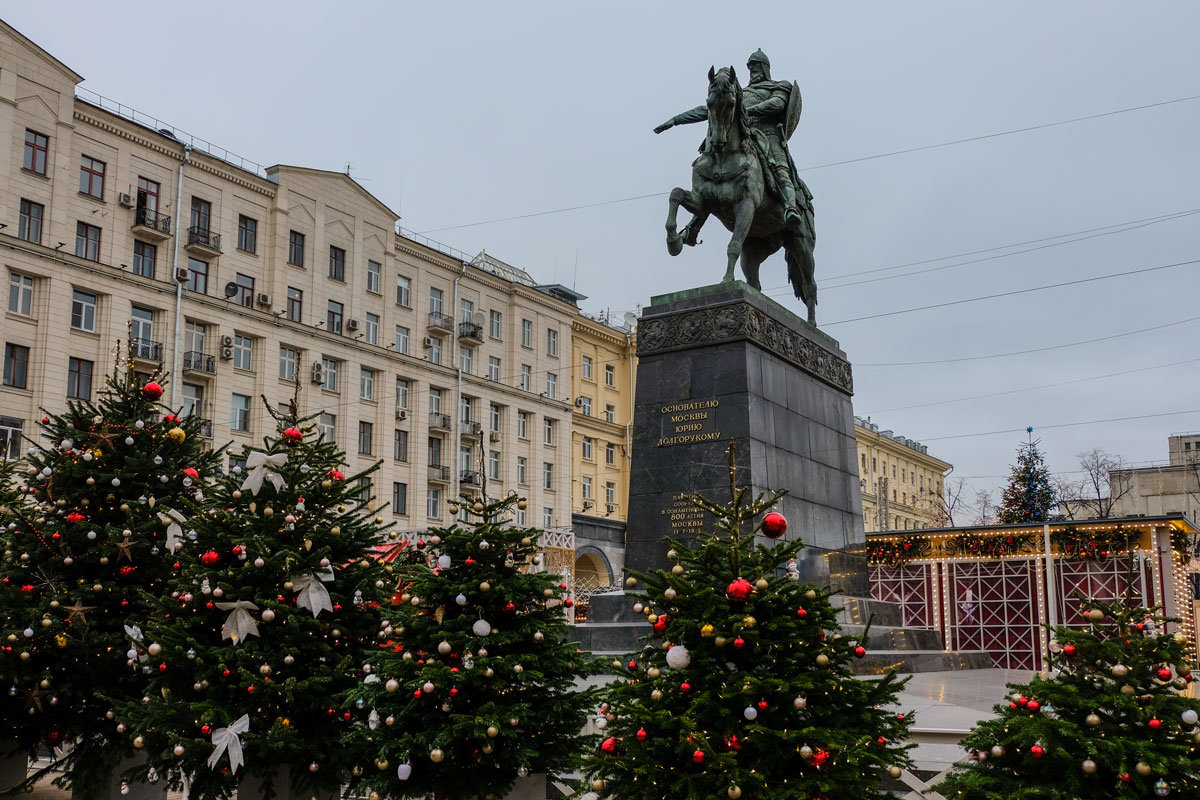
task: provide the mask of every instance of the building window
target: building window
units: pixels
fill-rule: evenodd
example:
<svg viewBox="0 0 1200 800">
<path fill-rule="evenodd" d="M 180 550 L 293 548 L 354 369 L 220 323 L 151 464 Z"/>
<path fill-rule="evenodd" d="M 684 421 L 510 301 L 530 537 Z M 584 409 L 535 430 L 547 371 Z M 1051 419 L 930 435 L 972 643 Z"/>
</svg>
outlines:
<svg viewBox="0 0 1200 800">
<path fill-rule="evenodd" d="M 427 456 L 427 464 L 431 467 L 441 467 L 442 440 L 438 437 L 430 437 L 428 441 Z"/>
<path fill-rule="evenodd" d="M 440 518 L 440 490 L 429 488 L 427 491 L 427 507 L 426 512 L 428 518 L 435 519 Z"/>
<path fill-rule="evenodd" d="M 97 199 L 103 199 L 105 171 L 106 163 L 82 154 L 80 164 L 79 192 Z"/>
<path fill-rule="evenodd" d="M 327 316 L 326 327 L 331 333 L 342 334 L 343 313 L 344 309 L 343 304 L 329 299 L 327 309 Z"/>
<path fill-rule="evenodd" d="M 6 343 L 3 376 L 3 385 L 12 387 L 25 389 L 27 385 L 29 357 L 30 351 L 28 347 L 10 343 Z"/>
<path fill-rule="evenodd" d="M 546 377 L 546 395 L 548 399 L 556 399 L 556 391 L 557 377 L 556 373 L 551 372 L 547 372 Z"/>
<path fill-rule="evenodd" d="M 254 295 L 254 278 L 240 273 L 236 273 L 234 282 L 238 292 L 234 296 L 235 302 L 244 307 L 253 307 Z"/>
<path fill-rule="evenodd" d="M 532 348 L 533 321 L 525 319 L 527 320 L 522 320 L 522 346 L 528 348 Z"/>
<path fill-rule="evenodd" d="M 494 404 L 489 404 L 489 430 L 494 432 L 499 431 L 501 410 L 499 405 Z"/>
<path fill-rule="evenodd" d="M 243 215 L 239 215 L 237 249 L 254 254 L 256 251 L 257 227 L 257 220 Z"/>
<path fill-rule="evenodd" d="M 394 347 L 397 353 L 409 355 L 410 333 L 409 328 L 397 325 L 395 329 L 395 336 Z"/>
<path fill-rule="evenodd" d="M 372 478 L 368 476 L 359 477 L 357 484 L 357 491 L 354 500 L 360 504 L 369 504 L 372 499 Z"/>
<path fill-rule="evenodd" d="M 592 478 L 585 476 L 581 478 L 581 486 L 582 498 L 585 500 L 592 500 Z"/>
<path fill-rule="evenodd" d="M 289 321 L 301 322 L 303 301 L 303 291 L 293 287 L 287 287 L 286 313 Z"/>
<path fill-rule="evenodd" d="M 203 324 L 190 321 L 185 321 L 185 352 L 200 354 L 204 353 L 206 334 L 206 328 Z"/>
<path fill-rule="evenodd" d="M 191 227 L 195 228 L 197 232 L 205 235 L 210 232 L 212 203 L 207 201 L 193 196 L 191 203 L 190 220 Z"/>
<path fill-rule="evenodd" d="M 606 404 L 605 411 L 605 420 L 611 423 L 615 422 L 615 406 L 612 404 Z"/>
<path fill-rule="evenodd" d="M 93 361 L 70 357 L 68 366 L 67 397 L 86 401 L 91 399 L 92 387 Z"/>
<path fill-rule="evenodd" d="M 473 351 L 469 348 L 460 348 L 459 352 L 460 358 L 460 363 L 459 367 L 462 372 L 469 375 L 472 371 L 473 365 Z"/>
<path fill-rule="evenodd" d="M 147 221 L 156 221 L 160 186 L 158 182 L 139 176 L 136 200 L 136 208 L 142 211 L 142 216 L 138 219 L 147 219 Z"/>
<path fill-rule="evenodd" d="M 44 214 L 44 205 L 23 199 L 20 202 L 18 236 L 22 240 L 40 244 Z"/>
<path fill-rule="evenodd" d="M 584 416 L 590 417 L 592 414 L 592 402 L 591 398 L 585 397 L 580 397 L 579 400 L 581 412 Z"/>
<path fill-rule="evenodd" d="M 253 343 L 250 337 L 238 334 L 235 334 L 233 338 L 233 366 L 237 369 L 246 370 L 248 371 L 252 369 L 252 353 Z"/>
<path fill-rule="evenodd" d="M 329 267 L 329 278 L 339 281 L 345 281 L 345 258 L 346 252 L 344 249 L 334 246 L 330 246 Z"/>
<path fill-rule="evenodd" d="M 547 329 L 547 356 L 557 357 L 558 353 L 558 331 L 553 329 Z"/>
<path fill-rule="evenodd" d="M 361 368 L 360 373 L 360 399 L 374 400 L 375 371 L 365 368 Z"/>
<path fill-rule="evenodd" d="M 430 387 L 428 396 L 430 413 L 441 413 L 441 389 Z"/>
<path fill-rule="evenodd" d="M 185 287 L 189 290 L 202 294 L 207 294 L 207 286 L 209 267 L 209 263 L 192 258 L 188 258 L 188 281 Z"/>
<path fill-rule="evenodd" d="M 338 389 L 338 363 L 335 359 L 323 358 L 322 363 L 323 368 L 322 373 L 323 379 L 322 388 L 326 390 L 336 392 Z"/>
<path fill-rule="evenodd" d="M 517 483 L 520 485 L 527 485 L 527 480 L 526 467 L 527 463 L 525 457 L 517 457 Z"/>
<path fill-rule="evenodd" d="M 368 260 L 367 269 L 367 291 L 376 294 L 380 294 L 381 278 L 381 263 L 372 260 Z"/>
<path fill-rule="evenodd" d="M 336 415 L 328 413 L 321 413 L 318 418 L 318 426 L 320 433 L 321 439 L 326 442 L 334 442 L 336 437 Z"/>
<path fill-rule="evenodd" d="M 96 329 L 97 295 L 75 290 L 73 294 L 71 313 L 71 327 L 76 330 L 94 333 Z"/>
<path fill-rule="evenodd" d="M 10 286 L 8 308 L 10 312 L 30 317 L 32 310 L 33 277 L 15 272 L 10 272 Z"/>
<path fill-rule="evenodd" d="M 500 475 L 500 451 L 490 450 L 488 454 L 488 477 L 492 479 L 499 479 Z"/>
<path fill-rule="evenodd" d="M 393 442 L 393 457 L 396 462 L 408 462 L 408 431 L 395 428 Z"/>
<path fill-rule="evenodd" d="M 0 455 L 11 461 L 20 458 L 22 447 L 23 420 L 8 417 L 0 416 Z"/>
<path fill-rule="evenodd" d="M 583 436 L 581 444 L 581 455 L 584 460 L 592 460 L 593 456 L 593 440 L 591 437 Z"/>
<path fill-rule="evenodd" d="M 99 261 L 101 228 L 78 221 L 75 250 L 75 256 L 89 260 Z"/>
<path fill-rule="evenodd" d="M 498 340 L 502 338 L 502 312 L 494 310 L 490 312 L 490 337 Z"/>
<path fill-rule="evenodd" d="M 521 367 L 520 384 L 519 388 L 524 391 L 531 391 L 531 387 L 532 369 L 530 365 L 522 364 Z"/>
<path fill-rule="evenodd" d="M 155 245 L 135 240 L 133 256 L 133 274 L 150 279 L 155 278 L 157 249 Z"/>
<path fill-rule="evenodd" d="M 365 316 L 364 340 L 367 345 L 379 345 L 379 331 L 380 319 L 378 315 L 368 312 Z"/>
<path fill-rule="evenodd" d="M 528 420 L 529 416 L 527 412 L 521 411 L 517 411 L 517 437 L 520 439 L 528 439 Z"/>
<path fill-rule="evenodd" d="M 23 168 L 41 175 L 46 175 L 48 148 L 48 137 L 32 130 L 27 129 L 25 133 Z"/>
<path fill-rule="evenodd" d="M 409 391 L 410 387 L 408 379 L 396 378 L 396 388 L 395 403 L 397 408 L 407 409 L 409 405 Z"/>
<path fill-rule="evenodd" d="M 298 358 L 297 350 L 284 346 L 280 346 L 279 369 L 279 378 L 289 381 L 294 381 L 296 376 L 296 369 Z"/>
<path fill-rule="evenodd" d="M 500 379 L 501 361 L 499 357 L 489 356 L 488 373 L 488 379 L 492 381 L 499 381 Z"/>
<path fill-rule="evenodd" d="M 554 421 L 546 417 L 543 422 L 544 440 L 544 445 L 554 445 Z"/>
<path fill-rule="evenodd" d="M 429 342 L 429 349 L 428 360 L 433 364 L 440 365 L 442 361 L 442 348 L 443 340 L 439 337 L 430 337 Z"/>
<path fill-rule="evenodd" d="M 516 513 L 515 522 L 518 526 L 526 526 L 526 516 L 527 512 L 523 509 L 517 509 Z"/>
<path fill-rule="evenodd" d="M 442 290 L 437 288 L 430 288 L 430 299 L 429 306 L 431 315 L 443 313 L 443 306 L 444 294 Z"/>
<path fill-rule="evenodd" d="M 616 457 L 616 444 L 610 442 L 605 445 L 605 461 L 607 465 L 615 465 Z"/>
<path fill-rule="evenodd" d="M 407 515 L 407 484 L 400 482 L 393 482 L 392 499 L 392 510 L 394 515 Z"/>
<path fill-rule="evenodd" d="M 411 307 L 411 279 L 402 275 L 398 275 L 396 285 L 396 303 L 401 306 L 406 307 Z"/>
<path fill-rule="evenodd" d="M 147 359 L 156 358 L 153 336 L 153 310 L 134 306 L 131 308 L 130 331 L 130 349 L 133 356 Z"/>
<path fill-rule="evenodd" d="M 616 371 L 615 366 L 610 364 L 605 366 L 605 385 L 611 387 L 615 387 L 615 373 Z"/>
<path fill-rule="evenodd" d="M 249 419 L 250 396 L 234 393 L 232 395 L 231 430 L 247 432 L 250 430 Z"/>
<path fill-rule="evenodd" d="M 291 230 L 289 234 L 289 250 L 288 263 L 295 266 L 304 267 L 305 249 L 305 235 L 296 231 Z"/>
<path fill-rule="evenodd" d="M 365 421 L 360 421 L 358 425 L 358 454 L 371 455 L 372 449 L 373 423 Z"/>
<path fill-rule="evenodd" d="M 553 523 L 553 509 L 550 507 L 543 507 L 543 528 L 547 529 L 551 527 Z"/>
<path fill-rule="evenodd" d="M 583 356 L 581 366 L 582 378 L 589 380 L 593 379 L 593 359 L 589 356 Z"/>
</svg>

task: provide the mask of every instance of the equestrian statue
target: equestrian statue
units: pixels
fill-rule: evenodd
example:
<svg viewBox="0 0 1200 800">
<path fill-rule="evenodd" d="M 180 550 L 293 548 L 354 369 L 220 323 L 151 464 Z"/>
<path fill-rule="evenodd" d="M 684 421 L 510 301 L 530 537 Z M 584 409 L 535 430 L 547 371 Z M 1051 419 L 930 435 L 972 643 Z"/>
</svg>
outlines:
<svg viewBox="0 0 1200 800">
<path fill-rule="evenodd" d="M 806 304 L 809 323 L 815 325 L 816 289 L 814 274 L 815 224 L 811 193 L 799 175 L 786 145 L 798 122 L 803 104 L 797 83 L 771 80 L 769 59 L 760 49 L 748 59 L 750 82 L 743 90 L 732 66 L 710 71 L 706 104 L 677 115 L 654 129 L 657 134 L 677 125 L 708 121 L 707 135 L 692 166 L 692 191 L 677 187 L 671 191 L 666 226 L 668 252 L 677 256 L 685 245 L 700 244 L 698 235 L 709 215 L 714 215 L 733 233 L 727 248 L 728 263 L 723 282 L 732 282 L 738 258 L 747 283 L 760 291 L 759 265 L 780 248 L 784 248 L 789 278 L 796 296 Z M 681 205 L 694 216 L 681 231 L 677 230 L 676 216 Z"/>
</svg>

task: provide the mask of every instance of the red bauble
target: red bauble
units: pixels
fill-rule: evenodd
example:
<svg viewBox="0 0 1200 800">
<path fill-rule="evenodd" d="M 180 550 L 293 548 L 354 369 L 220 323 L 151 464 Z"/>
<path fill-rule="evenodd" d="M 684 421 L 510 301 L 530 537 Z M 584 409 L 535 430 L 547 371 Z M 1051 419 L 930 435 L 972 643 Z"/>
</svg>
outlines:
<svg viewBox="0 0 1200 800">
<path fill-rule="evenodd" d="M 770 512 L 764 516 L 761 528 L 762 533 L 771 538 L 777 539 L 783 536 L 787 528 L 787 520 L 783 515 L 777 512 Z"/>
<path fill-rule="evenodd" d="M 573 600 L 570 598 L 566 598 L 564 601 L 564 605 L 569 608 L 573 606 L 574 604 Z"/>
<path fill-rule="evenodd" d="M 201 726 L 201 733 L 204 735 L 209 735 L 211 732 L 211 726 L 207 724 Z"/>
<path fill-rule="evenodd" d="M 331 480 L 342 482 L 346 481 L 343 473 L 338 470 L 334 469 L 329 471 L 328 476 Z"/>
<path fill-rule="evenodd" d="M 151 381 L 145 384 L 142 391 L 148 397 L 155 400 L 160 399 L 164 391 L 162 386 L 156 382 Z"/>
<path fill-rule="evenodd" d="M 702 750 L 695 750 L 692 756 L 692 760 L 696 763 L 699 764 L 704 761 L 705 755 Z"/>
<path fill-rule="evenodd" d="M 220 562 L 221 558 L 220 554 L 215 551 L 211 550 L 201 555 L 201 560 L 205 565 L 212 566 L 217 564 Z"/>
<path fill-rule="evenodd" d="M 866 654 L 866 649 L 860 645 L 855 648 L 854 652 L 855 656 L 859 658 L 863 658 Z"/>
<path fill-rule="evenodd" d="M 729 598 L 738 601 L 743 601 L 747 599 L 753 591 L 753 585 L 748 581 L 742 578 L 738 578 L 730 583 L 727 588 L 727 594 Z"/>
<path fill-rule="evenodd" d="M 1040 708 L 1040 703 L 1035 700 L 1030 700 L 1027 705 L 1028 710 L 1035 712 Z"/>
<path fill-rule="evenodd" d="M 738 649 L 741 649 L 745 644 L 745 640 L 740 637 L 736 637 L 733 642 L 733 646 Z"/>
<path fill-rule="evenodd" d="M 691 685 L 687 682 L 683 682 L 680 686 L 680 691 L 685 694 L 691 690 Z"/>
<path fill-rule="evenodd" d="M 183 474 L 191 479 L 196 480 L 199 478 L 199 472 L 195 468 L 187 467 L 182 470 Z"/>
<path fill-rule="evenodd" d="M 1121 783 L 1129 783 L 1131 780 L 1131 776 L 1127 771 L 1116 776 Z"/>
<path fill-rule="evenodd" d="M 1039 745 L 1033 745 L 1030 749 L 1030 755 L 1034 758 L 1041 758 L 1044 754 L 1044 748 Z"/>
<path fill-rule="evenodd" d="M 637 741 L 644 741 L 647 737 L 647 732 L 643 729 L 639 729 L 636 734 Z"/>
<path fill-rule="evenodd" d="M 128 577 L 134 573 L 136 568 L 130 565 L 125 565 L 119 568 L 119 574 L 124 577 Z"/>
<path fill-rule="evenodd" d="M 669 622 L 669 616 L 664 614 L 664 615 L 659 616 L 653 626 L 655 632 L 660 634 L 664 632 Z"/>
<path fill-rule="evenodd" d="M 398 606 L 403 604 L 403 597 L 401 593 L 397 592 L 391 596 L 391 602 L 393 606 Z"/>
<path fill-rule="evenodd" d="M 303 438 L 303 434 L 297 427 L 288 427 L 281 433 L 284 440 L 290 443 L 300 442 Z"/>
<path fill-rule="evenodd" d="M 1068 644 L 1062 647 L 1063 654 L 1068 657 L 1073 657 L 1076 653 L 1076 647 L 1072 644 Z"/>
<path fill-rule="evenodd" d="M 1161 720 L 1156 718 L 1152 718 L 1148 723 L 1149 727 L 1154 730 L 1157 730 L 1161 728 L 1162 724 Z"/>
<path fill-rule="evenodd" d="M 798 617 L 802 618 L 806 617 L 807 613 L 806 609 L 802 608 L 798 608 L 796 613 Z"/>
<path fill-rule="evenodd" d="M 1160 680 L 1165 682 L 1171 680 L 1171 669 L 1164 667 L 1157 670 L 1157 676 Z"/>
<path fill-rule="evenodd" d="M 73 523 L 82 521 L 86 519 L 84 515 L 80 513 L 76 512 L 72 512 L 67 515 L 66 520 L 69 523 Z"/>
<path fill-rule="evenodd" d="M 617 751 L 619 744 L 619 740 L 610 736 L 603 741 L 600 746 L 601 750 L 606 753 L 614 753 Z"/>
</svg>

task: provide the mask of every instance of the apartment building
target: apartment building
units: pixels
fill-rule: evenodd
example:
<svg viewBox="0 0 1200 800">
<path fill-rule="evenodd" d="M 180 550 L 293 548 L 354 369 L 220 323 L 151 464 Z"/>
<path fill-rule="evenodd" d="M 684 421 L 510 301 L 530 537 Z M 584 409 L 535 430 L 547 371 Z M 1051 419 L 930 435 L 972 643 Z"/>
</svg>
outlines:
<svg viewBox="0 0 1200 800">
<path fill-rule="evenodd" d="M 168 404 L 205 420 L 204 433 L 214 445 L 232 441 L 230 459 L 274 428 L 259 397 L 283 407 L 292 397 L 348 455 L 350 471 L 383 461 L 369 487 L 398 529 L 418 529 L 450 521 L 446 502 L 461 492 L 527 496 L 523 522 L 567 531 L 572 518 L 572 332 L 578 296 L 562 287 L 539 286 L 529 275 L 484 253 L 471 257 L 400 232 L 397 214 L 344 174 L 282 164 L 264 168 L 180 131 L 99 99 L 85 100 L 78 73 L 0 21 L 0 126 L 9 132 L 9 156 L 0 158 L 0 248 L 9 294 L 0 337 L 5 344 L 0 435 L 9 455 L 18 455 L 40 408 L 61 412 L 69 399 L 92 400 L 117 361 L 131 355 L 139 371 L 168 373 Z"/>
<path fill-rule="evenodd" d="M 944 507 L 944 478 L 952 468 L 951 464 L 929 454 L 926 445 L 881 428 L 869 419 L 855 418 L 855 431 L 859 462 L 865 531 L 891 531 L 941 527 L 945 524 Z"/>
</svg>

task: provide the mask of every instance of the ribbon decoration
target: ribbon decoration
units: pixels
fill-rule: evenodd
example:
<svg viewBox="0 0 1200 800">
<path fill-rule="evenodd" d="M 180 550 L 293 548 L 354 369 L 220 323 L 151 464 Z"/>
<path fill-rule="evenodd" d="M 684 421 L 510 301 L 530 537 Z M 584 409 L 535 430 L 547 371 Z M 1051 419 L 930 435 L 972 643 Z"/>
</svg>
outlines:
<svg viewBox="0 0 1200 800">
<path fill-rule="evenodd" d="M 224 753 L 228 751 L 232 774 L 236 774 L 238 768 L 244 763 L 240 735 L 247 733 L 249 729 L 249 714 L 244 715 L 227 727 L 217 729 L 213 731 L 212 738 L 214 749 L 207 762 L 209 768 L 215 768 L 216 764 Z"/>
<path fill-rule="evenodd" d="M 247 458 L 245 466 L 249 472 L 241 487 L 242 492 L 249 489 L 253 495 L 257 496 L 262 486 L 264 479 L 270 482 L 278 492 L 288 485 L 284 478 L 276 471 L 285 465 L 288 457 L 286 453 L 279 453 L 272 455 L 259 451 L 253 451 Z"/>
<path fill-rule="evenodd" d="M 233 602 L 220 602 L 214 604 L 218 609 L 231 612 L 224 622 L 222 629 L 222 639 L 233 639 L 235 646 L 250 635 L 259 636 L 256 623 L 249 611 L 257 611 L 258 607 L 253 602 L 240 600 Z"/>
<path fill-rule="evenodd" d="M 134 626 L 124 625 L 124 629 L 126 634 L 135 645 L 135 649 L 139 650 L 144 641 L 144 636 L 139 626 Z M 138 655 L 136 660 L 140 662 L 144 662 L 148 660 L 148 655 L 143 652 Z"/>
<path fill-rule="evenodd" d="M 183 533 L 181 524 L 186 522 L 186 517 L 180 512 L 174 509 L 169 509 L 165 512 L 158 512 L 158 518 L 163 525 L 167 526 L 166 535 L 166 546 L 169 553 L 173 553 L 176 545 L 181 539 Z"/>
<path fill-rule="evenodd" d="M 298 593 L 296 601 L 297 607 L 309 610 L 317 618 L 322 610 L 333 611 L 330 595 L 319 578 L 315 574 L 297 576 L 292 578 L 293 586 Z"/>
</svg>

